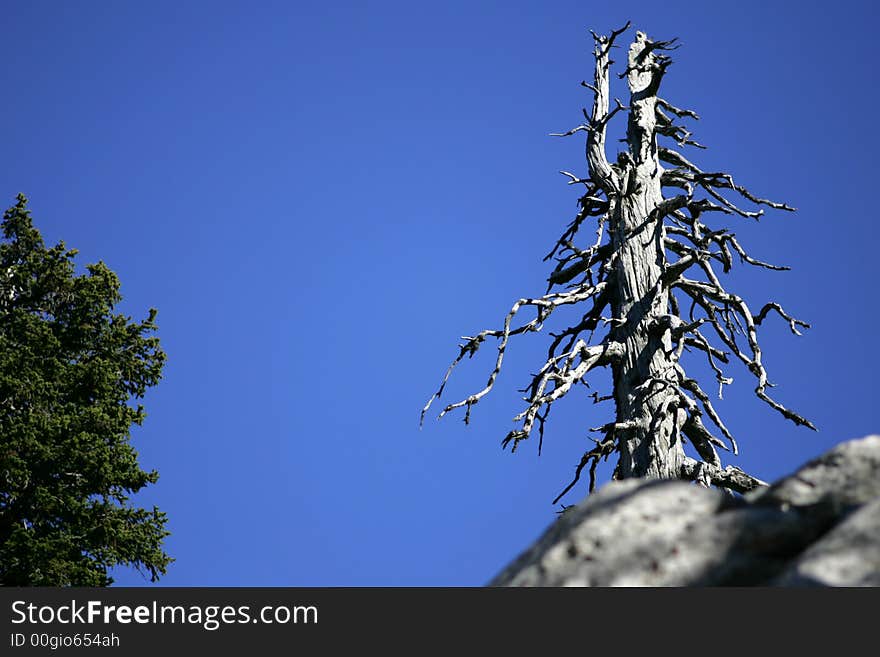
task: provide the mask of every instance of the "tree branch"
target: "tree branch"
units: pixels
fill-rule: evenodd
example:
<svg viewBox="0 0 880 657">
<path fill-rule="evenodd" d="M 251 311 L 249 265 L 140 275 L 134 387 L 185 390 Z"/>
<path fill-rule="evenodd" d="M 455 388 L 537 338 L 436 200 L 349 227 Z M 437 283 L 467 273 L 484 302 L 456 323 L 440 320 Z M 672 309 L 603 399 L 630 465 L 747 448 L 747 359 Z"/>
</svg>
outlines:
<svg viewBox="0 0 880 657">
<path fill-rule="evenodd" d="M 745 493 L 760 487 L 767 486 L 767 483 L 748 474 L 734 466 L 728 466 L 723 469 L 706 463 L 702 463 L 687 457 L 681 468 L 681 478 L 698 482 L 702 476 L 708 475 L 708 479 L 713 485 L 740 493 Z"/>
<path fill-rule="evenodd" d="M 589 167 L 590 177 L 609 194 L 619 193 L 619 183 L 607 159 L 605 148 L 606 128 L 609 118 L 609 73 L 610 61 L 608 55 L 616 37 L 629 27 L 629 21 L 625 27 L 612 32 L 609 37 L 593 34 L 595 49 L 594 83 L 591 87 L 594 91 L 594 101 L 588 124 L 592 129 L 587 131 L 586 153 Z"/>
<path fill-rule="evenodd" d="M 583 379 L 588 372 L 597 367 L 607 365 L 624 354 L 623 344 L 608 340 L 598 345 L 588 346 L 584 340 L 578 340 L 571 352 L 548 360 L 533 381 L 531 398 L 525 398 L 529 403 L 526 409 L 514 417 L 514 422 L 523 421 L 522 429 L 509 433 L 502 443 L 503 447 L 512 441 L 512 452 L 516 449 L 519 442 L 528 438 L 533 427 L 534 421 L 542 407 L 549 407 L 557 400 L 569 392 L 572 386 Z M 554 387 L 549 391 L 545 390 L 552 383 Z"/>
<path fill-rule="evenodd" d="M 537 332 L 555 308 L 564 305 L 572 305 L 591 298 L 602 291 L 607 285 L 603 282 L 593 286 L 583 286 L 569 292 L 548 294 L 538 299 L 522 298 L 515 303 L 505 318 L 503 330 L 485 330 L 472 337 L 465 337 L 466 342 L 460 346 L 460 352 L 448 369 L 438 390 L 428 401 L 420 414 L 420 426 L 434 400 L 440 397 L 454 368 L 465 356 L 472 357 L 487 337 L 500 338 L 495 366 L 485 387 L 481 390 L 465 399 L 445 407 L 439 417 L 457 408 L 466 407 L 465 423 L 469 423 L 470 409 L 483 397 L 490 392 L 501 369 L 506 348 L 510 336 L 528 332 Z M 527 306 L 535 307 L 537 311 L 536 318 L 516 328 L 511 328 L 511 322 L 521 308 Z"/>
</svg>

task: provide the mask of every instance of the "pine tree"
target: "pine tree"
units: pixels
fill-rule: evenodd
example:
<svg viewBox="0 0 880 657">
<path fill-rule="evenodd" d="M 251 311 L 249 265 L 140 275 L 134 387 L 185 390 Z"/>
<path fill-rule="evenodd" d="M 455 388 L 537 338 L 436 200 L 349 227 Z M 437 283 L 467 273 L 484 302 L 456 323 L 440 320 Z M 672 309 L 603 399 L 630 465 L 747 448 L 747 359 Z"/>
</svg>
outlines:
<svg viewBox="0 0 880 657">
<path fill-rule="evenodd" d="M 158 382 L 166 357 L 155 335 L 155 309 L 140 323 L 112 311 L 121 298 L 119 278 L 103 263 L 88 265 L 86 274 L 75 275 L 74 250 L 67 250 L 63 242 L 47 249 L 40 232 L 34 227 L 25 197 L 19 193 L 16 204 L 5 212 L 2 223 L 3 241 L 0 245 L 0 584 L 16 586 L 106 586 L 113 582 L 107 571 L 118 564 L 132 566 L 156 580 L 172 560 L 162 551 L 167 516 L 156 508 L 144 509 L 132 505 L 130 496 L 158 479 L 158 473 L 142 471 L 130 439 L 130 427 L 144 422 L 144 407 L 130 404 Z"/>
</svg>

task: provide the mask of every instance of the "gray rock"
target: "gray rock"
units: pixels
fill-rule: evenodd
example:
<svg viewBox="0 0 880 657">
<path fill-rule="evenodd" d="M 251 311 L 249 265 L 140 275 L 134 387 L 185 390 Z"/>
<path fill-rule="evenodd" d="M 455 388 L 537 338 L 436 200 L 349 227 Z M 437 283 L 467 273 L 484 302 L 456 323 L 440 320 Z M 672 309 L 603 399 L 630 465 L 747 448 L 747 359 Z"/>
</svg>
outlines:
<svg viewBox="0 0 880 657">
<path fill-rule="evenodd" d="M 686 529 L 709 517 L 724 504 L 722 492 L 697 487 L 681 481 L 627 480 L 620 482 L 612 482 L 574 508 L 567 510 L 534 546 L 496 579 L 491 585 L 530 586 L 605 586 L 642 584 L 659 567 L 662 556 L 672 551 Z"/>
<path fill-rule="evenodd" d="M 731 498 L 718 491 L 679 481 L 631 480 L 610 483 L 565 513 L 525 552 L 488 584 L 492 586 L 601 586 L 832 585 L 837 586 L 880 585 L 880 435 L 841 444 L 770 487 L 741 498 Z"/>
<path fill-rule="evenodd" d="M 808 548 L 786 571 L 772 583 L 778 586 L 880 586 L 880 496 L 853 513 L 821 539 Z"/>
<path fill-rule="evenodd" d="M 646 585 L 681 586 L 756 585 L 765 581 L 777 573 L 816 536 L 815 527 L 805 524 L 799 514 L 776 509 L 748 507 L 723 511 L 707 519 L 681 536 L 678 553 L 664 561 L 663 571 L 668 571 L 670 575 L 657 581 L 646 581 Z"/>
<path fill-rule="evenodd" d="M 765 489 L 759 489 L 746 496 L 754 504 L 787 507 L 811 508 L 835 515 L 866 503 L 880 495 L 880 435 L 872 435 L 867 437 L 842 443 L 821 456 L 809 462 L 792 475 L 785 478 Z"/>
</svg>

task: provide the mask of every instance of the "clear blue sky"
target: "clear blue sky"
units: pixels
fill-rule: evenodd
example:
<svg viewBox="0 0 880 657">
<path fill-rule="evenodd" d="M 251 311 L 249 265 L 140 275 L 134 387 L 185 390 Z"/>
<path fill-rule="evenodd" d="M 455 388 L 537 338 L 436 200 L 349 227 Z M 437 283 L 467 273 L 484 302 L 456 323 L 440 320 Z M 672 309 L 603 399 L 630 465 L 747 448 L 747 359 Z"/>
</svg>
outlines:
<svg viewBox="0 0 880 657">
<path fill-rule="evenodd" d="M 727 461 L 772 480 L 843 440 L 880 430 L 877 408 L 877 130 L 876 8 L 869 2 L 626 3 L 598 2 L 6 2 L 4 8 L 1 192 L 6 208 L 24 191 L 46 239 L 80 249 L 80 265 L 102 259 L 121 276 L 124 312 L 140 317 L 153 305 L 169 359 L 164 380 L 144 400 L 149 417 L 132 435 L 145 467 L 159 469 L 161 479 L 136 500 L 160 506 L 171 518 L 167 551 L 176 558 L 162 584 L 184 586 L 481 585 L 493 576 L 556 517 L 550 502 L 568 481 L 586 444 L 587 428 L 603 423 L 610 411 L 581 398 L 555 408 L 539 459 L 534 440 L 512 455 L 499 447 L 522 403 L 517 391 L 544 359 L 546 333 L 513 341 L 495 392 L 476 407 L 469 428 L 455 415 L 418 429 L 418 413 L 442 377 L 461 336 L 498 325 L 516 297 L 542 294 L 549 268 L 540 260 L 575 213 L 576 192 L 557 171 L 584 171 L 582 141 L 547 136 L 576 125 L 591 99 L 578 82 L 591 76 L 591 29 L 605 33 L 629 20 L 655 38 L 681 37 L 661 95 L 702 114 L 694 135 L 710 149 L 690 154 L 707 169 L 726 169 L 754 191 L 799 207 L 795 215 L 770 211 L 757 225 L 723 216 L 754 256 L 794 267 L 784 274 L 735 268 L 727 285 L 756 305 L 773 298 L 814 327 L 799 338 L 771 319 L 762 333 L 765 361 L 779 399 L 814 420 L 819 433 L 796 427 L 753 397 L 750 376 L 739 367 L 719 409 L 739 440 L 742 454 Z M 495 358 L 488 348 L 458 371 L 447 391 L 450 402 L 481 388 Z M 120 570 L 117 584 L 144 585 L 138 573 Z M 563 500 L 574 504 L 583 486 Z"/>
</svg>

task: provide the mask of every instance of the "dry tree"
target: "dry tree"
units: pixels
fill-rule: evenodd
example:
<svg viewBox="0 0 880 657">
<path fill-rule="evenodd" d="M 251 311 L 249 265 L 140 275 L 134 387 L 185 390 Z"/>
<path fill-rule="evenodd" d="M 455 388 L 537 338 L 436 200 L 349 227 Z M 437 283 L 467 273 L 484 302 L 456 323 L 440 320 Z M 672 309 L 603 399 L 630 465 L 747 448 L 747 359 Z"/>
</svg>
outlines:
<svg viewBox="0 0 880 657">
<path fill-rule="evenodd" d="M 520 424 L 501 443 L 514 449 L 537 428 L 543 440 L 543 426 L 553 405 L 598 367 L 611 367 L 613 379 L 614 422 L 590 430 L 600 435 L 578 463 L 573 480 L 553 503 L 569 492 L 589 465 L 590 491 L 594 489 L 597 463 L 616 453 L 618 458 L 613 477 L 681 478 L 742 493 L 764 484 L 735 466 L 722 467 L 718 449 L 738 454 L 736 441 L 716 411 L 709 393 L 685 371 L 680 359 L 685 350 L 702 352 L 714 374 L 719 396 L 730 379 L 722 368 L 732 357 L 741 361 L 756 380 L 755 395 L 797 425 L 816 429 L 809 421 L 771 398 L 756 328 L 772 313 L 781 317 L 795 334 L 808 324 L 789 315 L 779 304 L 770 301 L 755 314 L 743 298 L 726 290 L 716 270 L 728 273 L 735 260 L 776 271 L 788 269 L 751 258 L 732 232 L 703 223 L 712 212 L 757 219 L 766 207 L 793 212 L 790 206 L 755 196 L 726 172 L 704 171 L 677 150 L 687 146 L 703 148 L 679 121 L 699 118 L 695 112 L 677 107 L 658 96 L 661 81 L 672 60 L 666 53 L 679 47 L 675 39 L 655 42 L 639 31 L 629 48 L 626 68 L 618 77 L 628 80 L 630 103 L 610 102 L 610 53 L 616 39 L 629 28 L 629 23 L 607 36 L 593 34 L 595 63 L 593 83 L 580 83 L 594 94 L 593 106 L 582 124 L 557 136 L 586 135 L 587 178 L 563 171 L 570 184 L 584 186 L 577 214 L 544 260 L 556 259 L 545 296 L 518 299 L 504 319 L 503 327 L 465 338 L 440 387 L 421 412 L 422 422 L 433 401 L 440 397 L 452 371 L 465 356 L 472 357 L 488 338 L 497 339 L 497 356 L 486 386 L 463 400 L 447 405 L 439 416 L 463 407 L 466 424 L 473 406 L 493 389 L 511 336 L 538 331 L 557 307 L 574 306 L 581 320 L 552 335 L 547 358 L 525 390 L 527 407 L 513 419 Z M 606 156 L 606 127 L 619 111 L 627 114 L 626 146 L 611 163 Z M 526 307 L 536 311 L 531 321 L 516 322 Z M 755 209 L 745 209 L 729 197 L 746 199 Z M 591 340 L 599 326 L 608 330 L 600 341 Z M 684 452 L 683 443 L 692 444 L 694 457 Z M 595 226 L 595 232 L 583 239 L 587 226 Z M 675 145 L 661 145 L 661 137 Z"/>
</svg>

